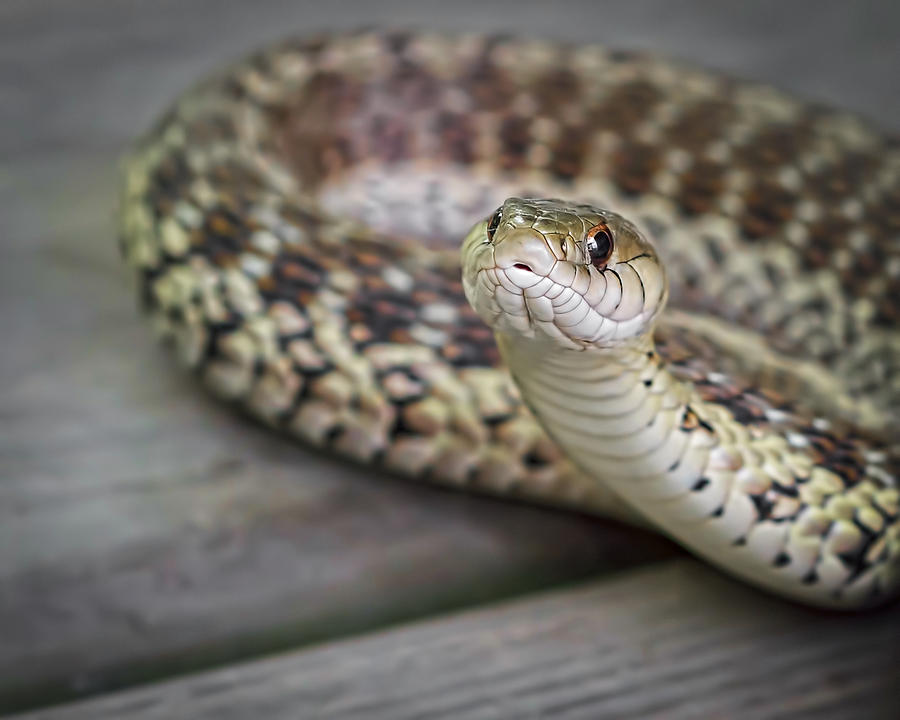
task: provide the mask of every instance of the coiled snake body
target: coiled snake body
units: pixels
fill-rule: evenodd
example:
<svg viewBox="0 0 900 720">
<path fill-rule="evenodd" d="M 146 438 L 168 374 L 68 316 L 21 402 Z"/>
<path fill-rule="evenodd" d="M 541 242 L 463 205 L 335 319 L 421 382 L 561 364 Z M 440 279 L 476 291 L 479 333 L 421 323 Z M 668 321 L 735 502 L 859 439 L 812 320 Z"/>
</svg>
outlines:
<svg viewBox="0 0 900 720">
<path fill-rule="evenodd" d="M 362 462 L 432 481 L 605 513 L 636 515 L 730 572 L 785 595 L 814 604 L 853 608 L 886 600 L 900 585 L 897 418 L 900 413 L 900 248 L 900 149 L 854 116 L 802 104 L 773 90 L 644 56 L 499 38 L 362 33 L 283 43 L 242 62 L 184 95 L 126 161 L 121 218 L 122 246 L 157 326 L 210 387 L 269 424 Z M 458 245 L 474 222 L 464 245 L 461 281 Z"/>
</svg>

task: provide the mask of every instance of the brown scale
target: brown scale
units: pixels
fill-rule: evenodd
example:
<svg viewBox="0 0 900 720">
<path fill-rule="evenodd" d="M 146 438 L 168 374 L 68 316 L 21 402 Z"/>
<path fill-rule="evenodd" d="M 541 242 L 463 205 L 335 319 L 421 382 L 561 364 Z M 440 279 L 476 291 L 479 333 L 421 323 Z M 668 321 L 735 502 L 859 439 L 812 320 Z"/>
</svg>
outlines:
<svg viewBox="0 0 900 720">
<path fill-rule="evenodd" d="M 591 138 L 590 132 L 586 128 L 579 126 L 564 126 L 559 137 L 553 147 L 553 155 L 548 167 L 549 171 L 560 180 L 570 180 L 580 175 L 584 168 L 584 162 L 588 155 Z"/>
<path fill-rule="evenodd" d="M 872 278 L 877 277 L 887 259 L 883 248 L 879 244 L 875 244 L 865 250 L 861 251 L 854 251 L 852 255 L 853 261 L 853 270 L 857 278 L 862 278 L 864 283 Z"/>
<path fill-rule="evenodd" d="M 505 72 L 494 65 L 488 56 L 483 56 L 468 69 L 458 83 L 461 88 L 473 98 L 475 107 L 481 110 L 487 110 L 502 111 L 511 103 L 515 96 L 517 90 L 515 82 Z"/>
<path fill-rule="evenodd" d="M 878 165 L 877 159 L 873 156 L 860 153 L 850 153 L 835 163 L 830 163 L 812 174 L 806 179 L 805 186 L 811 194 L 827 202 L 839 201 L 847 197 L 851 197 L 859 186 L 865 182 Z"/>
<path fill-rule="evenodd" d="M 835 443 L 828 453 L 821 442 L 817 442 L 818 438 L 814 438 L 807 432 L 806 436 L 813 444 L 814 451 L 813 458 L 817 465 L 830 468 L 834 473 L 840 476 L 847 486 L 854 486 L 864 478 L 866 473 L 866 464 L 860 448 L 851 441 L 846 439 Z"/>
<path fill-rule="evenodd" d="M 900 186 L 894 186 L 886 190 L 883 195 L 881 206 L 884 212 L 879 214 L 878 219 L 878 225 L 883 231 L 885 238 L 900 233 Z"/>
<path fill-rule="evenodd" d="M 280 154 L 286 157 L 304 187 L 316 187 L 323 177 L 336 174 L 351 166 L 357 160 L 354 143 L 348 130 L 339 122 L 358 113 L 364 100 L 364 90 L 355 80 L 335 72 L 321 71 L 313 75 L 295 97 L 287 99 L 276 114 L 272 115 L 274 143 Z"/>
<path fill-rule="evenodd" d="M 624 193 L 634 195 L 646 193 L 650 190 L 654 176 L 662 165 L 662 155 L 659 148 L 651 144 L 638 142 L 626 142 L 615 152 L 611 174 L 612 178 Z"/>
<path fill-rule="evenodd" d="M 648 81 L 636 80 L 632 82 L 615 88 L 601 100 L 599 104 L 590 110 L 588 116 L 595 127 L 614 131 L 626 139 L 633 130 L 635 125 L 644 120 L 661 99 L 661 92 Z"/>
<path fill-rule="evenodd" d="M 876 305 L 876 312 L 873 318 L 873 324 L 887 328 L 892 328 L 900 325 L 900 293 L 900 275 L 889 279 L 886 288 L 885 292 Z"/>
<path fill-rule="evenodd" d="M 258 227 L 243 211 L 242 207 L 236 208 L 221 204 L 207 211 L 203 224 L 192 236 L 192 253 L 205 256 L 217 267 L 235 267 L 238 263 L 238 257 L 242 252 L 253 251 L 249 243 L 250 234 Z"/>
<path fill-rule="evenodd" d="M 440 139 L 440 153 L 443 159 L 462 164 L 471 164 L 475 159 L 475 147 L 474 143 L 475 133 L 471 119 L 463 114 L 450 112 L 443 112 L 436 118 L 435 125 L 436 134 Z"/>
<path fill-rule="evenodd" d="M 680 182 L 675 199 L 687 215 L 705 214 L 712 211 L 715 207 L 725 186 L 726 169 L 718 163 L 707 160 L 699 160 L 680 176 Z"/>
<path fill-rule="evenodd" d="M 482 364 L 489 366 L 498 366 L 501 361 L 500 355 L 492 332 L 473 311 L 469 312 L 463 311 L 458 323 L 451 327 L 444 326 L 445 330 L 450 332 L 452 336 L 452 341 L 440 349 L 442 354 L 450 363 L 459 366 L 476 366 Z"/>
<path fill-rule="evenodd" d="M 442 89 L 442 84 L 423 67 L 407 60 L 401 59 L 386 82 L 382 92 L 400 107 L 409 108 L 426 108 L 434 106 Z"/>
<path fill-rule="evenodd" d="M 538 114 L 558 115 L 561 109 L 578 101 L 581 94 L 581 82 L 575 74 L 564 67 L 566 61 L 561 61 L 562 67 L 554 68 L 541 75 L 534 84 L 533 91 L 538 102 Z"/>
<path fill-rule="evenodd" d="M 291 204 L 282 204 L 279 215 L 287 223 L 302 231 L 301 232 L 301 238 L 288 247 L 292 247 L 297 244 L 306 245 L 312 242 L 317 236 L 321 228 L 323 220 L 322 216 L 317 214 L 313 211 Z"/>
<path fill-rule="evenodd" d="M 336 261 L 314 240 L 317 229 L 317 220 L 297 210 L 284 207 L 281 216 L 296 227 L 303 230 L 302 240 L 289 244 L 285 244 L 273 259 L 270 276 L 259 280 L 259 288 L 269 300 L 285 300 L 305 306 L 321 285 L 329 270 L 336 266 Z"/>
<path fill-rule="evenodd" d="M 504 119 L 499 130 L 499 134 L 501 145 L 500 157 L 496 159 L 504 170 L 512 170 L 524 167 L 527 162 L 527 153 L 533 140 L 531 131 L 532 119 L 528 117 L 510 115 Z"/>
<path fill-rule="evenodd" d="M 296 254 L 281 254 L 274 264 L 271 276 L 275 283 L 277 297 L 293 301 L 301 294 L 316 291 L 323 281 L 324 274 L 320 266 L 309 258 Z"/>
<path fill-rule="evenodd" d="M 414 342 L 408 330 L 416 322 L 418 314 L 417 309 L 410 304 L 408 295 L 395 290 L 377 275 L 370 274 L 365 276 L 357 289 L 348 299 L 346 310 L 347 317 L 350 323 L 359 328 L 366 328 L 364 333 L 357 329 L 356 334 L 360 341 L 358 346 L 364 346 L 372 343 L 387 342 L 409 344 Z"/>
<path fill-rule="evenodd" d="M 225 113 L 219 113 L 203 117 L 202 120 L 190 122 L 185 125 L 186 144 L 192 146 L 199 146 L 234 139 L 237 135 L 237 131 L 234 118 Z"/>
<path fill-rule="evenodd" d="M 838 475 L 849 488 L 865 479 L 881 488 L 888 487 L 882 480 L 867 473 L 867 462 L 863 453 L 872 450 L 886 454 L 886 461 L 883 467 L 891 476 L 896 477 L 900 474 L 900 454 L 897 450 L 866 437 L 850 434 L 840 437 L 832 432 L 818 430 L 810 425 L 801 425 L 795 430 L 804 436 L 809 443 L 809 453 L 816 464 L 830 469 Z"/>
<path fill-rule="evenodd" d="M 362 104 L 364 91 L 357 80 L 337 72 L 323 70 L 317 72 L 311 76 L 300 92 L 295 102 L 302 105 L 302 111 L 305 116 L 326 118 L 345 117 L 353 114 Z"/>
<path fill-rule="evenodd" d="M 811 136 L 807 122 L 800 122 L 792 124 L 781 124 L 767 127 L 750 138 L 736 150 L 735 159 L 752 171 L 759 172 L 780 167 L 793 165 L 799 156 L 807 147 Z"/>
<path fill-rule="evenodd" d="M 692 407 L 686 406 L 682 415 L 679 427 L 683 432 L 692 432 L 701 428 L 711 433 L 714 432 L 713 428 L 698 415 Z"/>
<path fill-rule="evenodd" d="M 152 189 L 151 204 L 157 212 L 157 217 L 164 217 L 168 215 L 174 201 L 186 195 L 188 187 L 194 179 L 195 175 L 189 166 L 183 152 L 172 152 L 167 154 L 150 176 L 150 182 Z"/>
<path fill-rule="evenodd" d="M 815 269 L 830 266 L 832 253 L 840 246 L 844 239 L 845 224 L 843 219 L 837 216 L 830 216 L 815 222 L 807 226 L 808 238 L 801 250 L 805 264 L 809 267 Z"/>
<path fill-rule="evenodd" d="M 694 151 L 700 151 L 711 142 L 719 138 L 723 130 L 734 117 L 734 106 L 720 99 L 704 100 L 692 105 L 673 122 L 667 129 L 665 135 L 667 144 L 672 146 Z"/>
<path fill-rule="evenodd" d="M 223 195 L 240 199 L 250 199 L 266 186 L 266 179 L 257 171 L 235 160 L 222 160 L 208 172 L 214 185 L 223 189 Z"/>
<path fill-rule="evenodd" d="M 316 152 L 307 154 L 299 153 L 297 157 L 302 158 L 296 165 L 301 179 L 306 180 L 306 187 L 312 189 L 320 179 L 337 176 L 354 165 L 359 156 L 354 150 L 355 145 L 351 138 L 338 135 L 321 137 Z M 308 163 L 305 174 L 303 159 Z"/>
<path fill-rule="evenodd" d="M 792 218 L 797 200 L 793 194 L 774 183 L 766 181 L 760 181 L 745 194 L 745 208 L 739 222 L 746 237 L 750 239 L 756 239 L 770 237 L 774 235 Z"/>
<path fill-rule="evenodd" d="M 862 294 L 858 284 L 867 279 L 881 277 L 879 270 L 887 264 L 889 258 L 900 256 L 900 244 L 895 239 L 900 236 L 900 188 L 891 188 L 876 201 L 865 208 L 864 215 L 864 228 L 871 238 L 871 242 L 863 253 L 855 253 L 857 273 L 845 278 L 845 285 L 852 287 L 856 294 Z M 873 321 L 875 325 L 886 328 L 896 328 L 900 321 L 900 275 L 886 276 L 886 282 L 880 293 L 874 294 L 869 287 L 865 294 L 876 304 L 876 312 Z"/>
</svg>

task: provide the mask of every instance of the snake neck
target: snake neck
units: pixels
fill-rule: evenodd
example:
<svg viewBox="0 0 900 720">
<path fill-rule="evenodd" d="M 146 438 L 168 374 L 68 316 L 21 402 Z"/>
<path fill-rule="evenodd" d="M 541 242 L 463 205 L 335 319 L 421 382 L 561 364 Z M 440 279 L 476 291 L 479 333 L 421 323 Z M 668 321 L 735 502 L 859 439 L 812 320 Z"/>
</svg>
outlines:
<svg viewBox="0 0 900 720">
<path fill-rule="evenodd" d="M 613 491 L 666 534 L 708 560 L 750 582 L 805 602 L 832 607 L 859 607 L 889 595 L 897 585 L 896 527 L 875 519 L 865 534 L 858 519 L 883 506 L 895 513 L 896 487 L 878 483 L 877 468 L 859 486 L 870 490 L 872 500 L 863 500 L 834 473 L 816 466 L 811 456 L 795 450 L 781 432 L 748 430 L 723 407 L 704 401 L 690 383 L 674 378 L 647 338 L 613 349 L 565 350 L 532 340 L 498 335 L 499 348 L 529 407 L 554 440 L 584 473 Z"/>
<path fill-rule="evenodd" d="M 577 350 L 562 349 L 544 343 L 497 335 L 500 350 L 529 407 L 552 436 L 582 470 L 620 490 L 641 480 L 680 479 L 682 483 L 699 477 L 713 443 L 709 428 L 699 417 L 694 406 L 700 402 L 692 388 L 672 376 L 655 350 L 652 338 L 643 337 L 616 348 Z"/>
</svg>

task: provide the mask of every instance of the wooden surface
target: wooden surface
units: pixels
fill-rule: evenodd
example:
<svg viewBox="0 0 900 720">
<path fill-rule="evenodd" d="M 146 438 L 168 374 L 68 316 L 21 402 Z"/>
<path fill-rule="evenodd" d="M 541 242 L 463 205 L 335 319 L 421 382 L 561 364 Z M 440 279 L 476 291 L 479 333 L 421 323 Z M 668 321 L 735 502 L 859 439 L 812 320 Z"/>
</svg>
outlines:
<svg viewBox="0 0 900 720">
<path fill-rule="evenodd" d="M 887 612 L 851 617 L 812 611 L 759 595 L 690 560 L 656 565 L 603 582 L 204 674 L 28 716 L 29 720 L 101 720 L 128 717 L 137 720 L 263 718 L 274 720 L 301 718 L 410 720 L 417 718 L 468 720 L 543 718 L 570 719 L 785 718 L 896 720 L 900 710 L 900 613 Z"/>
<path fill-rule="evenodd" d="M 665 1 L 613 4 L 569 3 L 561 15 L 536 2 L 346 2 L 324 6 L 277 0 L 249 3 L 225 1 L 8 0 L 0 5 L 0 598 L 0 712 L 45 704 L 335 638 L 671 557 L 675 550 L 666 542 L 599 520 L 474 498 L 379 477 L 272 436 L 209 398 L 156 343 L 134 307 L 133 290 L 116 253 L 112 213 L 117 189 L 116 159 L 176 93 L 226 60 L 287 33 L 373 24 L 494 30 L 654 49 L 779 85 L 805 96 L 865 112 L 887 127 L 900 127 L 900 99 L 894 87 L 900 52 L 895 20 L 889 3 L 814 3 L 786 12 L 778 2 L 724 6 L 699 0 L 677 10 Z M 555 656 L 540 654 L 540 624 L 525 604 L 509 609 L 515 619 L 504 625 L 504 608 L 480 616 L 511 629 L 512 635 L 465 635 L 453 646 L 454 622 L 430 624 L 415 662 L 399 659 L 378 675 L 378 639 L 295 656 L 334 658 L 328 666 L 358 698 L 371 697 L 352 678 L 353 661 L 369 668 L 369 683 L 388 683 L 378 701 L 399 709 L 403 693 L 424 698 L 440 677 L 461 678 L 469 659 L 482 658 L 484 674 L 500 672 L 521 653 L 509 673 L 529 678 Z M 894 625 L 879 619 L 808 621 L 781 649 L 789 655 L 860 644 L 863 659 Z M 666 617 L 628 614 L 654 594 L 654 571 L 619 585 L 594 622 L 616 618 L 622 647 L 630 646 L 626 631 L 645 637 Z M 780 679 L 756 669 L 742 681 L 739 656 L 709 687 L 721 704 L 734 689 L 764 699 Z M 808 686 L 815 702 L 843 707 L 868 680 L 861 676 L 842 694 L 840 664 L 828 685 L 798 675 L 797 696 Z M 761 601 L 751 590 L 731 589 L 744 627 L 782 605 Z M 325 670 L 283 682 L 326 700 L 340 693 Z M 626 687 L 641 688 L 642 656 L 634 654 L 613 676 Z M 548 601 L 586 616 L 583 598 L 607 592 L 602 585 Z M 529 697 L 565 695 L 565 660 L 549 685 L 536 684 Z M 680 677 L 676 657 L 662 654 L 654 672 Z M 572 688 L 585 688 L 591 665 L 575 664 Z M 685 570 L 659 568 L 671 595 Z M 715 598 L 702 598 L 705 614 L 734 612 Z M 208 700 L 232 703 L 239 679 Z M 325 716 L 340 716 L 341 700 L 319 706 Z M 819 637 L 824 623 L 838 633 L 832 646 Z M 453 704 L 464 700 L 446 688 L 437 693 Z M 673 708 L 690 707 L 689 698 L 673 694 Z M 278 703 L 278 687 L 255 675 Z M 355 661 L 338 659 L 348 646 Z"/>
</svg>

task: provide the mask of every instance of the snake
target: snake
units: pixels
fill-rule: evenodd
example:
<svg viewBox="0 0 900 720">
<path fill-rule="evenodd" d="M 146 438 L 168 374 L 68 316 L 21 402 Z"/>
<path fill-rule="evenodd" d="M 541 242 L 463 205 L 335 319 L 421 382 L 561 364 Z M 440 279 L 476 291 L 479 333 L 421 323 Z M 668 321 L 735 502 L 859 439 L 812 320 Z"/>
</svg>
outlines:
<svg viewBox="0 0 900 720">
<path fill-rule="evenodd" d="M 451 487 L 624 519 L 658 531 L 727 573 L 785 598 L 816 606 L 851 609 L 885 603 L 900 592 L 900 450 L 896 435 L 900 410 L 900 142 L 863 118 L 787 95 L 768 86 L 649 54 L 605 47 L 494 35 L 362 30 L 289 39 L 263 49 L 189 88 L 133 146 L 123 163 L 118 219 L 120 245 L 152 324 L 204 385 L 266 425 L 363 466 Z"/>
</svg>

